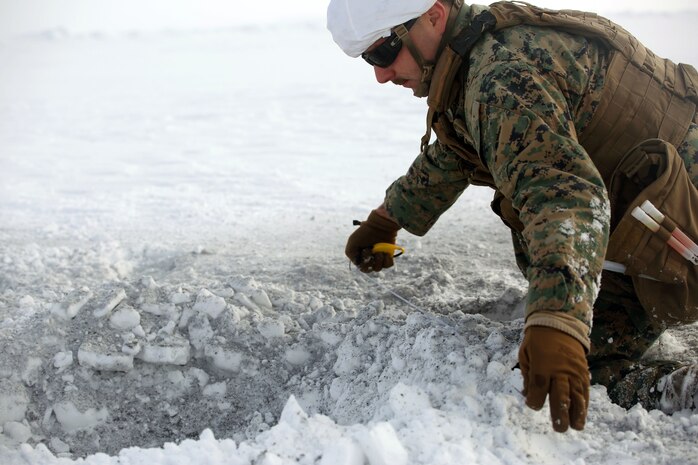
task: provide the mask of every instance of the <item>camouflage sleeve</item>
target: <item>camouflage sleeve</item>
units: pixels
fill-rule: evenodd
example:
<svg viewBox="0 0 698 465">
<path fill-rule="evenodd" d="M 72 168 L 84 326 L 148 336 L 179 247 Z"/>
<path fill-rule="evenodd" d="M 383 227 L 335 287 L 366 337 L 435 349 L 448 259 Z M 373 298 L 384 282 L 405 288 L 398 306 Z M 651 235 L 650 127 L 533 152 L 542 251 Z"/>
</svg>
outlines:
<svg viewBox="0 0 698 465">
<path fill-rule="evenodd" d="M 453 204 L 468 185 L 471 174 L 463 165 L 462 158 L 437 141 L 428 146 L 414 161 L 406 174 L 396 180 L 386 191 L 385 206 L 390 215 L 407 231 L 420 236 L 424 235 L 435 223 L 441 214 Z"/>
<path fill-rule="evenodd" d="M 476 80 L 479 91 L 474 98 L 468 122 L 481 155 L 487 164 L 497 186 L 512 203 L 525 227 L 521 236 L 528 260 L 527 276 L 529 288 L 526 316 L 527 324 L 554 326 L 576 337 L 588 347 L 593 305 L 598 293 L 604 256 L 608 241 L 610 214 L 608 197 L 601 177 L 589 156 L 578 142 L 568 102 L 555 77 L 542 73 L 525 61 L 494 62 L 481 70 Z"/>
</svg>

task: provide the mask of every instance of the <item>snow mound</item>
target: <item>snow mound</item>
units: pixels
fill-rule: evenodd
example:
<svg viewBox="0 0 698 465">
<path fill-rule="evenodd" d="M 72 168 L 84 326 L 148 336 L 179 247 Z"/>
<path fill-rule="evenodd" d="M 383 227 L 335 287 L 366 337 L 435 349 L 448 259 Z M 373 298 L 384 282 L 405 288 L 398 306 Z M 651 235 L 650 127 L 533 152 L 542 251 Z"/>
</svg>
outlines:
<svg viewBox="0 0 698 465">
<path fill-rule="evenodd" d="M 18 338 L 29 343 L 34 333 L 42 339 L 31 355 L 10 345 L 12 370 L 1 378 L 4 394 L 0 411 L 6 442 L 43 442 L 58 455 L 82 456 L 99 452 L 114 454 L 128 446 L 157 446 L 166 442 L 196 437 L 208 427 L 217 437 L 230 437 L 238 441 L 250 440 L 276 422 L 292 424 L 288 396 L 295 395 L 300 409 L 327 414 L 341 424 L 385 420 L 400 411 L 411 412 L 419 405 L 426 408 L 457 400 L 477 405 L 471 396 L 494 387 L 493 383 L 515 383 L 514 373 L 504 367 L 513 365 L 520 324 L 509 328 L 481 317 L 457 312 L 448 315 L 408 314 L 396 307 L 388 308 L 381 300 L 360 304 L 350 299 L 323 301 L 323 294 L 311 295 L 275 285 L 267 290 L 251 277 L 234 276 L 224 281 L 208 281 L 208 287 L 190 288 L 157 282 L 147 275 L 133 282 L 124 280 L 95 289 L 84 287 L 67 293 L 44 314 L 38 313 Z M 357 438 L 376 464 L 386 461 L 378 444 L 394 442 L 398 457 L 405 455 L 390 426 L 378 426 Z M 427 385 L 426 389 L 412 394 L 408 385 Z M 500 344 L 474 343 L 495 338 Z M 25 424 L 21 432 L 14 424 Z"/>
<path fill-rule="evenodd" d="M 602 452 L 594 448 L 596 435 L 616 430 L 617 446 L 608 453 L 621 458 L 642 453 L 657 445 L 654 436 L 670 430 L 675 452 L 698 434 L 698 415 L 670 417 L 638 408 L 629 413 L 609 403 L 602 388 L 592 389 L 593 407 L 586 432 L 555 435 L 548 425 L 548 411 L 532 412 L 523 406 L 519 370 L 513 370 L 523 321 L 496 321 L 479 314 L 416 311 L 387 296 L 376 299 L 326 297 L 322 291 L 296 291 L 282 284 L 262 283 L 245 275 L 207 282 L 206 288 L 160 283 L 148 276 L 132 281 L 124 280 L 95 289 L 82 288 L 80 298 L 71 292 L 50 308 L 64 308 L 82 302 L 72 319 L 62 312 L 39 313 L 14 344 L 3 343 L 11 366 L 0 379 L 3 392 L 0 413 L 4 428 L 0 440 L 10 449 L 0 450 L 3 463 L 58 463 L 59 458 L 87 457 L 84 463 L 157 463 L 158 457 L 192 457 L 205 446 L 207 460 L 175 463 L 217 463 L 215 457 L 228 457 L 229 463 L 386 465 L 416 463 L 563 463 L 577 454 L 592 462 L 599 462 Z M 19 348 L 28 347 L 33 333 L 40 341 L 32 340 L 33 353 Z M 498 315 L 501 302 L 492 309 Z"/>
</svg>

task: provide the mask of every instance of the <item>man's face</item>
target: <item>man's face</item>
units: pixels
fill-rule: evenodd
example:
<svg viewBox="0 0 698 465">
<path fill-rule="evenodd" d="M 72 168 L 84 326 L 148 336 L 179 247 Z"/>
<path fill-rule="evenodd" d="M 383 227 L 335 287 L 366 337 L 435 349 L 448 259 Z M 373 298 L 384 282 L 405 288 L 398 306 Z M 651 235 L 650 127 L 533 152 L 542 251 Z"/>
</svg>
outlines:
<svg viewBox="0 0 698 465">
<path fill-rule="evenodd" d="M 408 46 L 404 42 L 393 63 L 386 67 L 373 66 L 376 79 L 381 84 L 392 82 L 393 84 L 416 90 L 420 85 L 422 70 L 410 51 Z M 411 40 L 427 62 L 432 62 L 435 58 L 438 46 L 443 32 L 442 28 L 435 28 L 428 11 L 410 29 L 408 33 Z M 366 51 L 371 51 L 387 39 L 382 37 L 369 47 Z"/>
<path fill-rule="evenodd" d="M 421 76 L 421 70 L 407 47 L 403 45 L 394 62 L 387 67 L 383 68 L 378 66 L 373 66 L 375 75 L 378 82 L 382 84 L 390 82 L 396 85 L 400 85 L 414 90 L 419 84 Z M 380 44 L 384 39 L 379 39 L 373 46 Z"/>
</svg>

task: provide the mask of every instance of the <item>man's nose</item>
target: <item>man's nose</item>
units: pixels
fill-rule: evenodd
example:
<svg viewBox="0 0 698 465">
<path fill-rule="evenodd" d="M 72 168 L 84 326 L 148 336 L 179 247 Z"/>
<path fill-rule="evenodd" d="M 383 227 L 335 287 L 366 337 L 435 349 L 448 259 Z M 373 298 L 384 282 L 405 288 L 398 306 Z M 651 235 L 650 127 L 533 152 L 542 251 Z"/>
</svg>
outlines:
<svg viewBox="0 0 698 465">
<path fill-rule="evenodd" d="M 389 82 L 395 77 L 395 73 L 390 67 L 386 68 L 382 68 L 374 65 L 374 71 L 376 79 L 381 84 Z"/>
</svg>

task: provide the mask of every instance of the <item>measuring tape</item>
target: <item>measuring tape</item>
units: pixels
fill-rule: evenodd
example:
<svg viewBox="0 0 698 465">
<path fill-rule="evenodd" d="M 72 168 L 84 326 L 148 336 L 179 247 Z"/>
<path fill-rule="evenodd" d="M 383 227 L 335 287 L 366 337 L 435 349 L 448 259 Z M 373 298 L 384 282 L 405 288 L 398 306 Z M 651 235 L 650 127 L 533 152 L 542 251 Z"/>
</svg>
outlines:
<svg viewBox="0 0 698 465">
<path fill-rule="evenodd" d="M 389 243 L 375 243 L 372 249 L 372 253 L 385 253 L 394 257 L 397 257 L 405 253 L 404 247 L 395 244 Z"/>
</svg>

